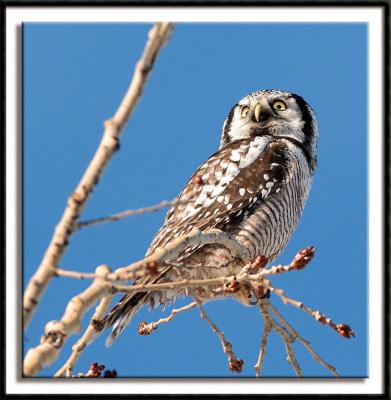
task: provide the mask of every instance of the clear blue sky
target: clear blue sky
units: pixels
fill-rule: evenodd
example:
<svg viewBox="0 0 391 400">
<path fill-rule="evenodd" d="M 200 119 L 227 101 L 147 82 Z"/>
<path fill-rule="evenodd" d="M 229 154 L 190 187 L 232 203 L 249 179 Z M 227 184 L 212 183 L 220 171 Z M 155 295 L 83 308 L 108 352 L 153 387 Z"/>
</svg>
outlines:
<svg viewBox="0 0 391 400">
<path fill-rule="evenodd" d="M 362 24 L 179 24 L 158 59 L 142 99 L 121 138 L 121 149 L 113 158 L 85 208 L 82 219 L 93 218 L 174 198 L 197 166 L 217 149 L 223 120 L 233 104 L 243 96 L 260 89 L 277 88 L 298 93 L 309 102 L 317 113 L 320 129 L 318 166 L 302 220 L 278 262 L 287 263 L 303 246 L 314 245 L 317 249 L 316 257 L 306 269 L 273 278 L 274 285 L 285 290 L 287 295 L 325 313 L 335 321 L 348 323 L 356 333 L 356 339 L 346 340 L 293 307 L 283 305 L 277 297 L 271 299 L 287 319 L 343 377 L 367 376 L 367 26 Z M 67 198 L 75 187 L 100 141 L 104 120 L 112 116 L 128 85 L 134 66 L 142 51 L 150 25 L 143 24 L 27 24 L 23 29 L 24 147 L 24 285 L 37 268 L 65 206 Z M 155 321 L 169 311 L 143 309 L 111 348 L 104 347 L 107 332 L 85 350 L 75 372 L 85 372 L 91 362 L 97 361 L 117 370 L 121 376 L 219 376 L 224 377 L 253 376 L 262 332 L 262 322 L 256 307 L 245 307 L 231 299 L 207 304 L 205 309 L 231 342 L 237 355 L 246 362 L 242 374 L 237 376 L 230 372 L 218 338 L 195 309 L 162 326 L 149 337 L 138 337 L 137 327 L 140 320 Z M 63 268 L 88 272 L 104 262 L 114 269 L 141 258 L 164 219 L 163 211 L 85 229 L 74 234 L 61 264 Z M 60 318 L 69 299 L 84 289 L 88 282 L 62 278 L 51 282 L 25 335 L 25 349 L 37 345 L 46 321 Z M 270 339 L 263 370 L 264 377 L 293 376 L 280 338 L 274 333 Z M 330 376 L 297 342 L 294 347 L 305 376 Z M 55 364 L 40 375 L 51 376 L 65 361 L 77 336 L 72 336 Z M 184 299 L 174 306 L 185 305 L 189 300 Z"/>
</svg>

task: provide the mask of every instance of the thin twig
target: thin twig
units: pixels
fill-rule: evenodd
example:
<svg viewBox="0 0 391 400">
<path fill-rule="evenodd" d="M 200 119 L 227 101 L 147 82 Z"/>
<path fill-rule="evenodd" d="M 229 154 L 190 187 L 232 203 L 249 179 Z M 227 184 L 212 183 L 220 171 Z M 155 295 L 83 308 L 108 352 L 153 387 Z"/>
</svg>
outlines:
<svg viewBox="0 0 391 400">
<path fill-rule="evenodd" d="M 164 208 L 173 207 L 179 205 L 183 205 L 188 203 L 194 196 L 196 192 L 196 185 L 193 190 L 186 196 L 182 199 L 176 198 L 170 201 L 164 200 L 157 204 L 151 206 L 128 210 L 123 211 L 109 216 L 88 220 L 77 223 L 76 228 L 78 229 L 102 223 L 108 222 L 112 222 L 120 220 L 124 218 L 147 213 L 155 212 L 160 210 Z"/>
<path fill-rule="evenodd" d="M 160 50 L 167 40 L 173 27 L 172 23 L 165 22 L 155 24 L 149 33 L 149 37 L 140 60 L 136 66 L 132 80 L 127 92 L 113 118 L 105 122 L 105 129 L 102 139 L 94 156 L 75 190 L 70 196 L 66 207 L 43 258 L 40 265 L 31 279 L 24 293 L 23 306 L 23 327 L 26 328 L 37 305 L 49 282 L 54 275 L 55 269 L 64 253 L 70 238 L 75 229 L 77 221 L 88 199 L 114 152 L 118 149 L 119 139 L 123 127 L 141 96 L 148 77 Z"/>
<path fill-rule="evenodd" d="M 349 325 L 343 323 L 339 324 L 335 324 L 332 320 L 323 314 L 319 310 L 315 311 L 310 308 L 300 301 L 287 297 L 282 289 L 277 288 L 269 286 L 269 290 L 278 295 L 284 304 L 290 304 L 304 311 L 305 312 L 317 321 L 331 328 L 343 337 L 348 338 L 355 337 L 355 333 L 350 327 Z"/>
<path fill-rule="evenodd" d="M 157 329 L 159 325 L 170 322 L 177 314 L 187 311 L 197 306 L 197 302 L 192 302 L 192 303 L 177 309 L 173 309 L 170 314 L 170 315 L 164 318 L 162 318 L 155 322 L 148 323 L 144 322 L 144 321 L 140 323 L 139 327 L 138 332 L 141 335 L 148 335 L 153 332 L 152 331 Z"/>
<path fill-rule="evenodd" d="M 260 377 L 261 375 L 261 371 L 263 363 L 263 360 L 266 353 L 267 342 L 268 338 L 269 335 L 272 330 L 272 324 L 263 311 L 261 311 L 261 315 L 263 319 L 264 324 L 262 333 L 260 349 L 257 362 L 254 367 L 256 373 L 256 377 Z"/>
<path fill-rule="evenodd" d="M 292 335 L 277 323 L 271 316 L 268 311 L 270 304 L 268 300 L 264 299 L 259 301 L 259 309 L 261 314 L 263 318 L 266 322 L 264 329 L 273 330 L 280 336 L 284 343 L 286 350 L 288 363 L 292 365 L 296 376 L 303 376 L 302 371 L 296 359 L 294 351 L 292 345 L 295 339 Z"/>
<path fill-rule="evenodd" d="M 271 303 L 269 303 L 269 307 L 276 316 L 282 325 L 285 326 L 294 338 L 299 340 L 317 362 L 324 366 L 328 370 L 335 376 L 339 377 L 335 367 L 326 362 L 322 357 L 320 357 L 312 347 L 309 341 L 308 341 L 301 336 L 288 322 Z"/>
<path fill-rule="evenodd" d="M 105 315 L 111 303 L 112 295 L 108 295 L 103 297 L 99 304 L 96 308 L 95 312 L 91 319 L 90 323 L 83 335 L 75 344 L 72 348 L 72 352 L 70 356 L 63 366 L 55 373 L 54 377 L 70 376 L 74 367 L 82 352 L 86 347 L 89 344 L 96 338 L 97 332 L 93 325 L 92 321 L 101 319 Z"/>
<path fill-rule="evenodd" d="M 218 243 L 223 245 L 230 249 L 233 253 L 243 259 L 248 261 L 248 250 L 224 232 L 214 229 L 204 232 L 194 229 L 188 235 L 182 236 L 173 241 L 162 249 L 158 250 L 152 255 L 134 263 L 126 267 L 119 268 L 108 276 L 106 280 L 113 281 L 126 280 L 133 279 L 140 276 L 140 270 L 143 270 L 142 275 L 145 271 L 145 267 L 150 263 L 162 263 L 184 269 L 189 269 L 200 268 L 201 264 L 193 265 L 188 265 L 172 261 L 177 255 L 183 251 L 184 245 L 190 246 L 199 246 L 212 243 Z M 264 278 L 271 275 L 276 275 L 298 269 L 293 260 L 289 265 L 278 265 L 262 269 L 258 272 L 254 274 L 249 274 L 249 270 L 254 270 L 254 263 L 248 262 L 244 265 L 239 275 L 235 276 L 235 279 L 241 281 L 267 282 Z M 57 276 L 80 279 L 95 279 L 95 273 L 84 273 L 56 268 L 54 274 Z M 224 278 L 222 276 L 214 281 L 206 280 L 204 285 L 220 284 Z M 206 269 L 216 269 L 220 270 L 226 266 L 213 266 L 203 265 L 202 267 Z M 233 276 L 227 276 L 226 279 L 230 280 Z M 277 294 L 279 295 L 278 289 L 275 289 Z M 300 306 L 299 302 L 296 306 Z"/>
<path fill-rule="evenodd" d="M 214 333 L 215 333 L 219 336 L 223 349 L 224 353 L 228 354 L 229 369 L 233 372 L 241 373 L 244 362 L 242 359 L 237 359 L 235 353 L 233 352 L 232 345 L 229 341 L 226 340 L 225 336 L 215 324 L 211 320 L 208 316 L 203 308 L 200 300 L 195 297 L 197 305 L 200 311 L 201 317 L 208 322 Z"/>
<path fill-rule="evenodd" d="M 114 273 L 118 280 L 133 279 L 135 274 L 141 270 L 142 276 L 145 272 L 145 266 L 152 263 L 154 264 L 161 265 L 166 261 L 174 260 L 187 249 L 193 247 L 197 247 L 208 244 L 214 244 L 218 243 L 223 245 L 229 249 L 235 255 L 241 258 L 245 264 L 249 261 L 249 250 L 230 235 L 218 229 L 211 229 L 204 232 L 194 227 L 189 234 L 178 238 L 172 241 L 164 247 L 158 247 L 153 254 L 141 260 L 124 267 L 117 269 Z"/>
<path fill-rule="evenodd" d="M 76 227 L 78 229 L 87 227 L 107 222 L 112 222 L 120 220 L 129 217 L 142 214 L 159 211 L 164 208 L 171 207 L 179 203 L 177 198 L 171 201 L 167 201 L 165 200 L 157 204 L 152 206 L 135 209 L 127 210 L 104 217 L 97 218 L 79 222 Z"/>
</svg>

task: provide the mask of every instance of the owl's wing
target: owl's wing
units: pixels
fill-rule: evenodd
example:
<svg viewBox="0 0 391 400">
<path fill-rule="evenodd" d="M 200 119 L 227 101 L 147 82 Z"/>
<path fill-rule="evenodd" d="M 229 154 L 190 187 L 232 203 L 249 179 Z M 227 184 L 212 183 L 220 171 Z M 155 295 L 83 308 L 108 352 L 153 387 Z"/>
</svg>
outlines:
<svg viewBox="0 0 391 400">
<path fill-rule="evenodd" d="M 186 235 L 195 227 L 201 230 L 205 230 L 216 227 L 223 230 L 245 218 L 254 210 L 254 204 L 278 193 L 283 187 L 289 177 L 286 156 L 286 146 L 280 142 L 276 142 L 269 136 L 256 136 L 258 137 L 233 142 L 211 156 L 205 163 L 200 166 L 187 183 L 180 195 L 177 204 L 171 208 L 167 214 L 165 222 L 148 249 L 147 255 L 152 254 L 157 247 L 163 246 L 180 236 Z"/>
</svg>

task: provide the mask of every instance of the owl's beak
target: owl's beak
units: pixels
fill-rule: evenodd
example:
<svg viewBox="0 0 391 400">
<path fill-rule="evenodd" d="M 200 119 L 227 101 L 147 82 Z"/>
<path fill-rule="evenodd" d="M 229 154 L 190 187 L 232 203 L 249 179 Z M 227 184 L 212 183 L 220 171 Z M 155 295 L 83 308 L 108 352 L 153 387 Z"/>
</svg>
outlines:
<svg viewBox="0 0 391 400">
<path fill-rule="evenodd" d="M 254 114 L 256 122 L 259 122 L 262 109 L 260 104 L 256 104 L 254 111 Z"/>
</svg>

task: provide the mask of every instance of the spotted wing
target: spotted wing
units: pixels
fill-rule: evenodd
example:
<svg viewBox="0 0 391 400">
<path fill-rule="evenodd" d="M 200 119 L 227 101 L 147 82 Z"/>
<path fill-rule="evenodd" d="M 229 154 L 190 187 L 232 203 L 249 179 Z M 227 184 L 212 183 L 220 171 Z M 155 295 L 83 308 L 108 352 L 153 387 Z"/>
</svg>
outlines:
<svg viewBox="0 0 391 400">
<path fill-rule="evenodd" d="M 151 244 L 147 254 L 151 254 L 157 247 L 165 245 L 176 238 L 187 234 L 195 227 L 201 230 L 215 228 L 224 229 L 248 216 L 254 209 L 255 204 L 279 192 L 283 187 L 288 177 L 286 155 L 286 146 L 280 142 L 275 141 L 268 136 L 260 136 L 255 138 L 245 139 L 231 143 L 210 157 L 204 164 L 200 166 L 185 186 L 179 197 L 179 202 L 168 213 L 164 224 Z"/>
</svg>

